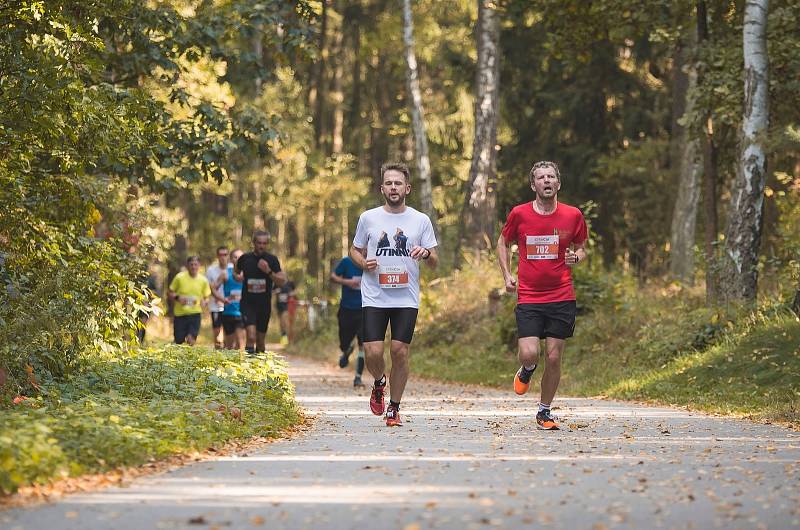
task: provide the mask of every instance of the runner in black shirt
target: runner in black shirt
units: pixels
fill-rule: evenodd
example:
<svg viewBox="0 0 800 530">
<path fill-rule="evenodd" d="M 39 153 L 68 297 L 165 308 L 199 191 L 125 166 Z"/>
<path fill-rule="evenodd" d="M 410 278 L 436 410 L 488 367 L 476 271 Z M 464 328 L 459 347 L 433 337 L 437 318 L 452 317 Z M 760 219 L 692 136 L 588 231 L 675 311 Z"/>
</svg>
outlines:
<svg viewBox="0 0 800 530">
<path fill-rule="evenodd" d="M 235 264 L 235 271 L 243 273 L 243 287 L 240 307 L 247 334 L 246 352 L 251 353 L 265 351 L 265 340 L 271 312 L 271 296 L 273 285 L 282 286 L 287 280 L 286 274 L 282 271 L 278 258 L 266 251 L 269 240 L 269 233 L 262 231 L 256 231 L 253 236 L 253 251 L 242 255 Z"/>
</svg>

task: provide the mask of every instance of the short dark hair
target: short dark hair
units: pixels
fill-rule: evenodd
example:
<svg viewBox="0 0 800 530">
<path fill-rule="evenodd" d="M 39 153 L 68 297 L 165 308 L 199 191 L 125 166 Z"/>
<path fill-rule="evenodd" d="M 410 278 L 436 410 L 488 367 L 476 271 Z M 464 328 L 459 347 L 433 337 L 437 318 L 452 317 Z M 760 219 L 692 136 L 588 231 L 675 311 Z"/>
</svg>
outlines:
<svg viewBox="0 0 800 530">
<path fill-rule="evenodd" d="M 384 175 L 386 171 L 393 170 L 403 173 L 406 183 L 410 183 L 410 171 L 407 165 L 403 163 L 399 162 L 388 162 L 381 165 L 381 184 L 383 181 Z"/>
<path fill-rule="evenodd" d="M 531 183 L 534 177 L 534 173 L 536 169 L 546 168 L 549 167 L 555 170 L 556 178 L 560 183 L 560 172 L 558 166 L 555 162 L 547 161 L 539 161 L 534 163 L 529 173 L 529 179 Z"/>
<path fill-rule="evenodd" d="M 223 245 L 216 248 L 216 254 L 219 254 L 220 250 L 229 250 L 227 246 Z"/>
<path fill-rule="evenodd" d="M 196 261 L 200 262 L 199 256 L 195 255 L 191 255 L 187 257 L 186 262 L 188 264 L 194 261 Z"/>
<path fill-rule="evenodd" d="M 259 237 L 265 237 L 270 238 L 270 233 L 264 230 L 255 230 L 252 237 L 252 241 L 254 241 Z"/>
</svg>

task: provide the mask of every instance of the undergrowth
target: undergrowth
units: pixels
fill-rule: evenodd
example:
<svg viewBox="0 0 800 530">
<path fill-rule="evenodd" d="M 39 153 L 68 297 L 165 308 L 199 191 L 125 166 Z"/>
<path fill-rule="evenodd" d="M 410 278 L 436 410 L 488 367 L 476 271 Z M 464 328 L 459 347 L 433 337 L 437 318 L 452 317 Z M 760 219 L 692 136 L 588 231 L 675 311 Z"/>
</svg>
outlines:
<svg viewBox="0 0 800 530">
<path fill-rule="evenodd" d="M 54 479 L 128 466 L 171 455 L 219 446 L 231 440 L 256 436 L 274 436 L 298 421 L 299 416 L 284 364 L 271 354 L 241 361 L 238 352 L 215 351 L 210 349 L 171 346 L 157 349 L 138 349 L 88 357 L 82 370 L 62 381 L 50 380 L 42 382 L 38 396 L 21 400 L 0 413 L 0 491 L 9 493 L 24 485 L 47 482 Z"/>
</svg>

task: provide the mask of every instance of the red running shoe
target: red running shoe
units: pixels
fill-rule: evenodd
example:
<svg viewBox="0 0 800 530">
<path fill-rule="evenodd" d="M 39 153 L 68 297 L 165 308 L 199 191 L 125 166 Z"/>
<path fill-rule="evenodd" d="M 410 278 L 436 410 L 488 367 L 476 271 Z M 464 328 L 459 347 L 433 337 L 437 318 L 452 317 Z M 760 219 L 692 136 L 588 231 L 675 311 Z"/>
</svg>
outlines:
<svg viewBox="0 0 800 530">
<path fill-rule="evenodd" d="M 372 413 L 379 416 L 384 414 L 385 409 L 384 396 L 385 388 L 385 384 L 381 386 L 374 385 L 371 392 L 370 403 L 370 408 Z"/>
<path fill-rule="evenodd" d="M 385 420 L 387 426 L 402 426 L 399 410 L 390 404 L 386 412 Z"/>
</svg>

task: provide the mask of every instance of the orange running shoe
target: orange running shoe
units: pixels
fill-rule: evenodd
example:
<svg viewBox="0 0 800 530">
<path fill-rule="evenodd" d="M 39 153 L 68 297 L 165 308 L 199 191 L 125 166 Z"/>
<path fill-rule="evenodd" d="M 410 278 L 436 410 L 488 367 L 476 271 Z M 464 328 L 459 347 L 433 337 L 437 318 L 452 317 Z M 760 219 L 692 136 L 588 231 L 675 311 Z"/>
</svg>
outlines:
<svg viewBox="0 0 800 530">
<path fill-rule="evenodd" d="M 550 410 L 546 409 L 545 410 L 538 412 L 536 418 L 537 424 L 539 429 L 546 430 L 559 430 L 559 426 L 555 419 L 551 414 Z"/>
<path fill-rule="evenodd" d="M 371 392 L 370 403 L 370 408 L 372 413 L 379 416 L 383 414 L 385 409 L 384 399 L 385 385 L 380 386 L 374 386 Z"/>
<path fill-rule="evenodd" d="M 387 426 L 401 426 L 402 424 L 400 417 L 400 414 L 398 409 L 390 404 L 387 409 L 385 418 Z"/>
<path fill-rule="evenodd" d="M 514 377 L 514 390 L 516 394 L 520 395 L 524 395 L 528 391 L 530 384 L 531 379 L 534 372 L 536 368 L 536 364 L 532 370 L 528 370 L 523 366 L 518 370 Z"/>
</svg>

